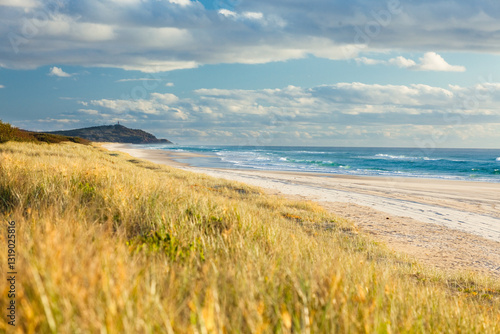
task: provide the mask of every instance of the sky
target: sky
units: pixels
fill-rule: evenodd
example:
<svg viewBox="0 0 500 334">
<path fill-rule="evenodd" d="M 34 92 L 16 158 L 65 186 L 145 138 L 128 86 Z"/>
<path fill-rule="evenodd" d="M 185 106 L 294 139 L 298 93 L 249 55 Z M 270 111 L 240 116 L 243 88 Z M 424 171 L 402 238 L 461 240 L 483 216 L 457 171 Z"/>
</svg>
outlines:
<svg viewBox="0 0 500 334">
<path fill-rule="evenodd" d="M 0 0 L 0 120 L 24 129 L 40 131 L 58 130 L 119 123 L 131 128 L 139 128 L 180 144 L 416 147 L 429 149 L 445 147 L 480 148 L 500 148 L 500 3 L 496 0 L 349 0 L 202 0 Z"/>
</svg>

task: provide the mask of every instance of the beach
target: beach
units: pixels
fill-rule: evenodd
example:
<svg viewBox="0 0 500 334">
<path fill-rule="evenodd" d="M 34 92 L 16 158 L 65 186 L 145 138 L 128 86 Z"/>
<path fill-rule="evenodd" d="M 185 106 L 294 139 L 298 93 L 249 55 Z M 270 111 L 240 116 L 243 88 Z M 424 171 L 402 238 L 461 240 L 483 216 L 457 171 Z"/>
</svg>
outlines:
<svg viewBox="0 0 500 334">
<path fill-rule="evenodd" d="M 132 144 L 103 144 L 106 149 L 125 152 L 134 157 L 220 178 L 238 181 L 260 187 L 272 194 L 283 195 L 297 199 L 317 202 L 337 216 L 351 220 L 361 232 L 372 236 L 374 240 L 385 244 L 392 250 L 406 254 L 424 264 L 428 264 L 444 270 L 470 270 L 500 277 L 500 195 L 500 184 L 496 183 L 440 180 L 419 178 L 387 177 L 368 177 L 307 173 L 222 169 L 193 167 L 182 160 L 200 155 L 189 153 L 135 148 Z"/>
</svg>

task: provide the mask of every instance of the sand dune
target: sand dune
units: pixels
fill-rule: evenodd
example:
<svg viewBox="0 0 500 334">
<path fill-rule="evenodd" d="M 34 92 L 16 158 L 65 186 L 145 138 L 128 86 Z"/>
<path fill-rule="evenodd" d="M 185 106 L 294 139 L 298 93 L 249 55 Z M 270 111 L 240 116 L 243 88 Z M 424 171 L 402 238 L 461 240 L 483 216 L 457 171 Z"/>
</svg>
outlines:
<svg viewBox="0 0 500 334">
<path fill-rule="evenodd" d="M 500 276 L 500 184 L 476 182 L 452 181 L 425 179 L 370 177 L 360 177 L 317 174 L 204 168 L 191 167 L 186 164 L 175 161 L 193 155 L 184 153 L 169 153 L 165 151 L 136 149 L 128 145 L 108 144 L 107 149 L 123 151 L 133 156 L 221 178 L 239 181 L 264 188 L 270 192 L 318 202 L 338 215 L 351 219 L 363 231 L 386 243 L 391 249 L 404 252 L 416 258 L 422 262 L 446 269 L 468 269 Z"/>
</svg>

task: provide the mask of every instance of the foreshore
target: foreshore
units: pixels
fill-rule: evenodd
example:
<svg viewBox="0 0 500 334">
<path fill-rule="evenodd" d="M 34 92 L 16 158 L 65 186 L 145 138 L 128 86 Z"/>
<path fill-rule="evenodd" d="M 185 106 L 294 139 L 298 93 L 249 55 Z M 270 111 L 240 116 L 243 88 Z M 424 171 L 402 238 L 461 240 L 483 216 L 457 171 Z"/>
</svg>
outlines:
<svg viewBox="0 0 500 334">
<path fill-rule="evenodd" d="M 360 230 L 373 236 L 375 240 L 383 242 L 394 251 L 405 253 L 423 263 L 447 270 L 471 270 L 500 277 L 500 195 L 500 184 L 480 182 L 451 181 L 428 179 L 342 176 L 322 174 L 220 169 L 191 167 L 181 159 L 201 156 L 189 153 L 176 153 L 160 150 L 140 149 L 131 145 L 107 143 L 102 145 L 107 149 L 125 152 L 134 157 L 143 159 L 221 178 L 238 181 L 267 189 L 268 192 L 317 202 L 340 217 L 351 219 Z"/>
</svg>

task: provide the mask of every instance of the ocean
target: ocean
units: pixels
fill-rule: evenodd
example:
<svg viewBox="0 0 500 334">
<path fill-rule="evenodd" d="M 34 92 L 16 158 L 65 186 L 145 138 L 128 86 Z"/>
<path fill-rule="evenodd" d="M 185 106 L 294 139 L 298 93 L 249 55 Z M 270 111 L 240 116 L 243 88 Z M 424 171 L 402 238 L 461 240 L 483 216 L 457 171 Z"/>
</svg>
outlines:
<svg viewBox="0 0 500 334">
<path fill-rule="evenodd" d="M 260 170 L 306 172 L 368 176 L 405 177 L 427 178 L 492 182 L 500 182 L 500 149 L 429 149 L 407 148 L 364 148 L 342 147 L 312 147 L 268 146 L 264 147 L 236 146 L 213 146 L 203 145 L 193 146 L 171 145 L 141 145 L 145 148 L 163 149 L 174 152 L 185 152 L 201 154 L 208 157 L 183 159 L 182 161 L 194 166 L 201 167 L 231 168 Z"/>
</svg>

